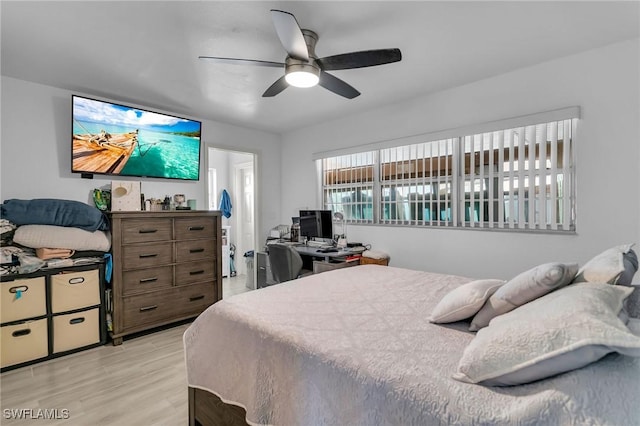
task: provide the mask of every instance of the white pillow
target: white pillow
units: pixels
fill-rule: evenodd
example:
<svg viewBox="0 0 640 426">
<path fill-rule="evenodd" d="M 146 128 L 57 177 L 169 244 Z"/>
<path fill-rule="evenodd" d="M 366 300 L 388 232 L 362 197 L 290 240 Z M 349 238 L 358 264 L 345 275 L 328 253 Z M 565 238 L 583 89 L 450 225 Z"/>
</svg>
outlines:
<svg viewBox="0 0 640 426">
<path fill-rule="evenodd" d="M 489 279 L 483 279 L 470 282 L 460 286 L 445 295 L 432 311 L 429 321 L 433 323 L 447 323 L 459 321 L 469 318 L 476 314 L 480 309 L 488 298 L 496 292 L 501 286 L 505 284 L 505 280 Z"/>
<path fill-rule="evenodd" d="M 626 355 L 640 357 L 640 337 L 631 333 L 617 315 L 621 310 L 624 299 L 631 293 L 632 288 L 606 285 L 601 283 L 580 283 L 560 289 L 494 319 L 488 327 L 480 330 L 465 350 L 453 378 L 460 381 L 491 386 L 504 386 L 528 383 L 585 366 L 612 352 L 616 352 Z"/>
<path fill-rule="evenodd" d="M 540 265 L 520 274 L 498 289 L 487 301 L 472 320 L 469 330 L 476 331 L 488 325 L 492 318 L 510 311 L 571 282 L 578 270 L 578 265 L 574 263 L 566 264 L 554 262 Z"/>
<path fill-rule="evenodd" d="M 574 283 L 583 282 L 599 282 L 603 283 L 616 284 L 621 274 L 625 271 L 624 256 L 630 251 L 634 244 L 627 244 L 611 248 L 597 255 L 591 259 L 579 270 L 577 275 L 573 281 Z"/>
<path fill-rule="evenodd" d="M 79 251 L 109 251 L 111 245 L 110 234 L 104 231 L 87 231 L 79 228 L 48 225 L 24 225 L 17 228 L 13 238 L 14 242 L 27 247 L 34 248 L 58 248 L 69 249 Z"/>
</svg>

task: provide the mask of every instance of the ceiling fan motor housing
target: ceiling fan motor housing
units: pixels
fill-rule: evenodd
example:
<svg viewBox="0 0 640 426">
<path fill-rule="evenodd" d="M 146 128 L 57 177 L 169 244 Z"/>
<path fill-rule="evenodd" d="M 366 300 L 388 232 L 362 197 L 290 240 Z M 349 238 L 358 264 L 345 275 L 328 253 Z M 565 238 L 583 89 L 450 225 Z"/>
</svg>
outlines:
<svg viewBox="0 0 640 426">
<path fill-rule="evenodd" d="M 317 58 L 315 54 L 315 45 L 318 39 L 318 35 L 314 32 L 310 30 L 303 29 L 302 31 L 308 50 L 309 60 L 299 59 L 289 56 L 285 59 L 285 74 L 289 83 L 295 86 L 302 87 L 309 87 L 317 84 L 320 74 L 321 69 L 316 60 Z M 309 76 L 307 75 L 303 82 L 295 82 L 293 74 L 295 73 L 306 73 L 315 76 L 316 79 L 308 80 Z"/>
</svg>

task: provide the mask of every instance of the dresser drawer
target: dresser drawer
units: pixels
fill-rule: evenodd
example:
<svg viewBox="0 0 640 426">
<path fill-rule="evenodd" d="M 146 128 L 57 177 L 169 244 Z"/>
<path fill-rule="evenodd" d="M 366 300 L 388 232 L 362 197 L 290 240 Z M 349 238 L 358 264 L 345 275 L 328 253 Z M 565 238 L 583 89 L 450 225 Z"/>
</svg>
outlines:
<svg viewBox="0 0 640 426">
<path fill-rule="evenodd" d="M 145 242 L 164 241 L 172 239 L 172 222 L 170 218 L 151 218 L 147 219 L 122 219 L 121 237 L 124 244 Z"/>
<path fill-rule="evenodd" d="M 173 266 L 164 266 L 162 267 L 142 269 L 123 272 L 123 294 L 126 295 L 164 288 L 170 288 L 173 284 Z"/>
<path fill-rule="evenodd" d="M 46 315 L 46 302 L 45 277 L 36 277 L 38 278 L 24 279 L 1 283 L 0 290 L 0 322 L 3 323 L 36 317 Z"/>
<path fill-rule="evenodd" d="M 86 346 L 100 342 L 100 321 L 99 308 L 68 314 L 58 315 L 53 317 L 53 352 L 58 353 Z"/>
<path fill-rule="evenodd" d="M 48 357 L 48 334 L 47 319 L 30 321 L 19 324 L 0 327 L 0 338 L 2 343 L 0 346 L 0 367 L 5 367 L 41 358 Z"/>
<path fill-rule="evenodd" d="M 161 291 L 123 298 L 123 328 L 125 329 L 191 315 L 197 315 L 208 306 L 215 302 L 215 288 L 212 282 L 183 287 L 178 287 L 165 291 Z"/>
<path fill-rule="evenodd" d="M 176 276 L 175 285 L 178 286 L 207 281 L 215 281 L 215 259 L 208 259 L 208 260 L 177 264 L 176 267 Z"/>
<path fill-rule="evenodd" d="M 209 258 L 216 258 L 216 245 L 214 240 L 209 239 L 207 240 L 202 240 L 182 241 L 176 242 L 176 262 L 185 262 Z"/>
<path fill-rule="evenodd" d="M 95 269 L 85 271 L 69 273 L 56 274 L 51 276 L 51 305 L 53 313 L 68 311 L 101 304 L 100 294 L 99 275 L 99 270 Z"/>
<path fill-rule="evenodd" d="M 153 267 L 169 264 L 173 263 L 173 243 L 165 242 L 166 243 L 144 244 L 125 246 L 122 248 L 123 256 L 122 262 L 124 270 Z"/>
<path fill-rule="evenodd" d="M 214 217 L 197 217 L 193 218 L 175 218 L 175 239 L 180 240 L 206 238 L 212 238 L 216 236 L 217 227 L 216 226 L 217 223 Z"/>
</svg>

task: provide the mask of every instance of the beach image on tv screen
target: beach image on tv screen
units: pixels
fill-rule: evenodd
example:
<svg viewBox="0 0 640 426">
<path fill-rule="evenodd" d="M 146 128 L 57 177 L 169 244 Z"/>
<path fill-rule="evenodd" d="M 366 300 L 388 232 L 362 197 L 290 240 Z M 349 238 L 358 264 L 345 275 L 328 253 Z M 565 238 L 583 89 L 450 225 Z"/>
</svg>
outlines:
<svg viewBox="0 0 640 426">
<path fill-rule="evenodd" d="M 198 180 L 200 151 L 201 122 L 77 96 L 73 96 L 73 126 L 72 171 L 77 172 L 194 180 Z"/>
</svg>

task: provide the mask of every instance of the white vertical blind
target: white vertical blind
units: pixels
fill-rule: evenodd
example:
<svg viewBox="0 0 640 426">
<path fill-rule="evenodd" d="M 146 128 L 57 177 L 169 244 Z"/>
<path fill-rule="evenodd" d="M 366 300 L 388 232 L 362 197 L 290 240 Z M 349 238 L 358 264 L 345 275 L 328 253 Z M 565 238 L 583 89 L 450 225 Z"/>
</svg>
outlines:
<svg viewBox="0 0 640 426">
<path fill-rule="evenodd" d="M 452 160 L 453 139 L 449 139 L 401 146 L 392 148 L 387 148 L 380 150 L 380 160 L 379 169 L 381 186 L 379 193 L 381 198 L 380 217 L 379 222 L 385 224 L 400 224 L 442 226 L 451 223 L 452 200 L 451 191 L 453 168 L 449 167 Z"/>
<path fill-rule="evenodd" d="M 413 143 L 332 157 L 322 159 L 323 200 L 326 208 L 343 212 L 347 221 L 353 223 L 377 223 L 395 225 L 440 226 L 555 231 L 575 231 L 574 194 L 573 135 L 577 126 L 578 118 L 562 118 L 558 120 L 523 124 L 523 120 L 512 120 L 518 126 L 430 141 L 419 141 L 412 137 Z"/>
<path fill-rule="evenodd" d="M 471 205 L 471 212 L 466 216 L 463 226 L 474 227 L 552 230 L 574 230 L 573 201 L 569 198 L 572 194 L 571 179 L 573 171 L 571 151 L 572 142 L 571 135 L 577 119 L 537 124 L 476 135 L 465 136 L 465 149 L 469 156 L 469 174 L 464 178 L 471 183 L 467 202 L 460 202 L 461 209 Z M 474 208 L 477 214 L 473 215 Z"/>
</svg>

